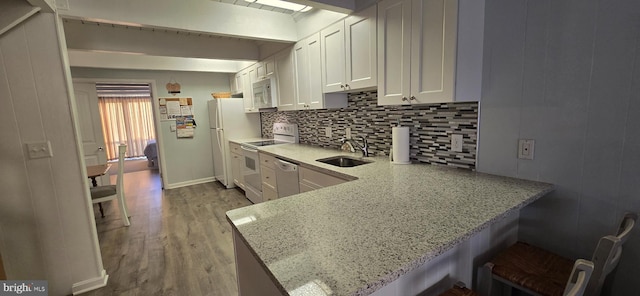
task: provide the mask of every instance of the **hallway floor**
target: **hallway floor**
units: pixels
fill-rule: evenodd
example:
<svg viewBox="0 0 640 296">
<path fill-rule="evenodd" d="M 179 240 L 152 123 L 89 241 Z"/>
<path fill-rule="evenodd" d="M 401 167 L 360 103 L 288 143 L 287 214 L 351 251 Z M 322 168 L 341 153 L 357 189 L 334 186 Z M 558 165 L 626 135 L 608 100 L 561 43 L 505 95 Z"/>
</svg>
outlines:
<svg viewBox="0 0 640 296">
<path fill-rule="evenodd" d="M 101 218 L 96 204 L 94 211 L 104 266 L 109 275 L 108 286 L 82 295 L 237 295 L 234 253 L 230 227 L 225 216 L 226 211 L 251 204 L 240 190 L 226 190 L 219 182 L 202 184 L 162 191 L 160 178 L 156 170 L 147 170 L 125 174 L 125 189 L 131 224 L 130 228 L 123 226 L 116 201 L 103 204 L 106 218 Z"/>
</svg>

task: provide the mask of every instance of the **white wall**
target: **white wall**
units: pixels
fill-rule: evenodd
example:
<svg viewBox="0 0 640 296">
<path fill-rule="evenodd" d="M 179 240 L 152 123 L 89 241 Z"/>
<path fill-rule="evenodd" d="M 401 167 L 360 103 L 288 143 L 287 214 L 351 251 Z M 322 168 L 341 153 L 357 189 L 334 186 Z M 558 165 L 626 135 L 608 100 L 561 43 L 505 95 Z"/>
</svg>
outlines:
<svg viewBox="0 0 640 296">
<path fill-rule="evenodd" d="M 640 28 L 639 24 L 640 4 L 637 0 L 605 1 L 590 0 L 576 1 L 486 0 L 483 93 L 480 108 L 478 171 L 555 183 L 556 191 L 523 210 L 520 222 L 520 238 L 568 256 L 590 258 L 599 237 L 613 232 L 624 211 L 640 211 L 640 70 Z M 640 272 L 640 228 L 636 227 L 624 250 L 611 295 L 637 295 L 637 276 Z M 535 160 L 517 160 L 517 138 L 535 139 Z"/>
<path fill-rule="evenodd" d="M 55 15 L 48 13 L 38 13 L 0 37 L 0 124 L 1 128 L 0 155 L 0 248 L 8 278 L 25 280 L 48 279 L 49 295 L 66 295 L 72 293 L 72 285 L 87 280 L 92 284 L 100 284 L 103 269 L 88 189 L 82 173 L 84 165 L 81 149 L 72 117 L 72 107 L 67 80 L 69 67 L 63 63 L 56 28 Z M 53 154 L 51 158 L 28 159 L 24 143 L 50 141 Z"/>
<path fill-rule="evenodd" d="M 157 71 L 119 70 L 104 69 L 78 68 L 73 67 L 72 72 L 73 78 L 133 79 L 156 80 L 156 97 L 174 97 L 167 92 L 165 86 L 169 82 L 174 80 L 182 85 L 181 93 L 176 95 L 175 97 L 189 97 L 193 98 L 194 109 L 197 126 L 194 137 L 177 139 L 175 133 L 170 131 L 170 124 L 175 121 L 162 121 L 159 130 L 162 135 L 160 150 L 161 163 L 164 163 L 163 179 L 165 177 L 165 188 L 171 188 L 212 181 L 214 173 L 213 169 L 212 150 L 206 101 L 212 99 L 211 93 L 230 91 L 229 74 L 215 73 Z"/>
</svg>

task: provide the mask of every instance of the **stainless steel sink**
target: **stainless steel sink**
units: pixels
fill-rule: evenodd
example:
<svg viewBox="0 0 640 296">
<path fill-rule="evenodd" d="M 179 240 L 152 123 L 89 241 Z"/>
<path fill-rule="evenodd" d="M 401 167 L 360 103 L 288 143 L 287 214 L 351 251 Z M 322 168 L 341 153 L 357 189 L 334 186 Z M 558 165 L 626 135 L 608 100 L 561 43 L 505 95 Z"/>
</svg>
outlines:
<svg viewBox="0 0 640 296">
<path fill-rule="evenodd" d="M 336 157 L 332 157 L 315 160 L 317 161 L 328 164 L 340 167 L 353 167 L 365 164 L 370 163 L 370 161 L 366 161 L 356 158 L 345 156 L 334 156 Z"/>
</svg>

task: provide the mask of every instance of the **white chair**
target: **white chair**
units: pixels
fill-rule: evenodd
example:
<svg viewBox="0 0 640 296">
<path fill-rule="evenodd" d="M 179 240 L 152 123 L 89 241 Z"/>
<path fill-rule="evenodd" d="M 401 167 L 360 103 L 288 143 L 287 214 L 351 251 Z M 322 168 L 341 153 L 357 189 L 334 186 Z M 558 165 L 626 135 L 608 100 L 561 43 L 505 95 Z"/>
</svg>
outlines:
<svg viewBox="0 0 640 296">
<path fill-rule="evenodd" d="M 599 296 L 606 277 L 617 265 L 620 259 L 622 251 L 622 246 L 627 240 L 637 220 L 637 215 L 633 213 L 627 213 L 623 218 L 619 228 L 615 235 L 608 235 L 601 238 L 594 253 L 591 261 L 581 259 L 573 261 L 537 247 L 521 242 L 514 244 L 485 264 L 484 268 L 488 281 L 484 295 L 491 295 L 494 280 L 528 293 L 532 295 L 551 295 L 555 296 L 566 295 L 577 296 L 581 295 L 590 296 Z"/>
<path fill-rule="evenodd" d="M 130 226 L 130 223 L 128 214 L 128 210 L 125 199 L 123 182 L 124 168 L 124 159 L 127 146 L 125 145 L 119 145 L 118 150 L 118 169 L 116 185 L 111 185 L 99 186 L 90 188 L 91 197 L 93 203 L 100 203 L 116 199 L 118 199 L 121 215 L 125 226 Z"/>
</svg>

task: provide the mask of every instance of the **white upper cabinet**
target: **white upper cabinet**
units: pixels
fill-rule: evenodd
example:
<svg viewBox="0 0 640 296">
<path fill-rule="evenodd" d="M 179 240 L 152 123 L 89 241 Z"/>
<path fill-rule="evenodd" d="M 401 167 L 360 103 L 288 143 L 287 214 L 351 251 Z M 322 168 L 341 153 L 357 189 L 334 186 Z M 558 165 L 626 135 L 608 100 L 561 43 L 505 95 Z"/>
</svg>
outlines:
<svg viewBox="0 0 640 296">
<path fill-rule="evenodd" d="M 376 67 L 376 7 L 375 5 L 321 30 L 322 76 L 323 88 L 324 93 L 347 91 L 357 89 L 375 87 L 377 82 Z"/>
<path fill-rule="evenodd" d="M 243 78 L 242 71 L 241 71 L 237 73 L 233 77 L 232 88 L 232 92 L 235 94 L 244 92 L 243 91 Z"/>
<path fill-rule="evenodd" d="M 296 109 L 300 110 L 309 109 L 340 108 L 347 106 L 347 97 L 346 93 L 323 93 L 321 51 L 320 32 L 313 35 L 297 43 L 294 47 L 295 81 Z"/>
<path fill-rule="evenodd" d="M 344 21 L 340 21 L 322 30 L 321 29 L 322 75 L 323 91 L 328 93 L 335 92 L 344 91 L 346 82 L 345 75 L 345 61 L 344 30 Z"/>
<path fill-rule="evenodd" d="M 256 76 L 258 80 L 262 80 L 262 79 L 266 78 L 266 74 L 265 65 L 263 61 L 262 61 L 255 63 L 256 71 Z"/>
<path fill-rule="evenodd" d="M 296 109 L 296 102 L 295 87 L 294 83 L 295 79 L 294 68 L 294 53 L 293 47 L 281 51 L 274 55 L 275 71 L 276 78 L 278 103 L 277 104 L 278 109 L 283 111 Z"/>
<path fill-rule="evenodd" d="M 454 101 L 456 48 L 457 32 L 458 0 L 384 0 L 378 4 L 378 105 L 422 104 Z"/>
<path fill-rule="evenodd" d="M 268 58 L 257 63 L 256 66 L 257 76 L 258 80 L 266 79 L 268 77 L 272 76 L 275 72 L 275 66 L 274 57 L 272 56 Z"/>
<path fill-rule="evenodd" d="M 257 64 L 254 64 L 244 71 L 247 73 L 243 77 L 243 85 L 244 89 L 243 94 L 245 113 L 256 113 L 260 111 L 254 106 L 253 83 L 258 80 L 257 73 Z"/>
<path fill-rule="evenodd" d="M 238 91 L 236 79 L 237 74 L 230 74 L 229 77 L 230 86 L 230 90 L 232 94 L 238 93 Z"/>
<path fill-rule="evenodd" d="M 273 56 L 268 58 L 261 62 L 264 64 L 264 71 L 263 76 L 266 77 L 272 76 L 275 72 L 275 63 L 274 58 Z"/>
<path fill-rule="evenodd" d="M 344 20 L 345 26 L 345 60 L 346 88 L 351 89 L 356 89 L 371 88 L 377 86 L 377 46 L 376 42 L 377 38 L 376 9 L 376 4 L 362 11 L 348 17 Z"/>
</svg>

